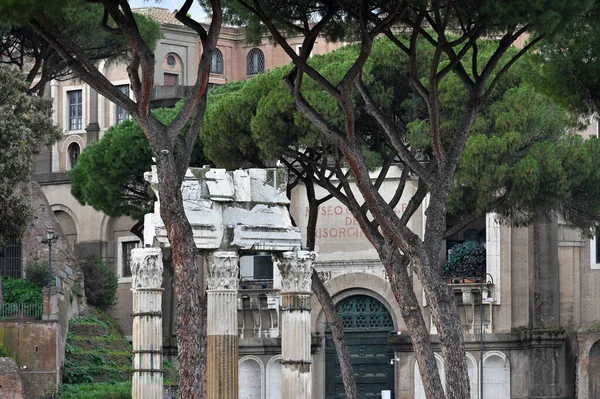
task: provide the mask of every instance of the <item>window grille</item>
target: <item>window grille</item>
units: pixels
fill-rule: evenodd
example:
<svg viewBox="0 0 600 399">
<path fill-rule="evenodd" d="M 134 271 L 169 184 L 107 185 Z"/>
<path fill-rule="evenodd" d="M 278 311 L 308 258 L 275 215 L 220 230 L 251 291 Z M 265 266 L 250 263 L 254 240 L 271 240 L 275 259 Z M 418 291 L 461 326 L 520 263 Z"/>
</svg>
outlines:
<svg viewBox="0 0 600 399">
<path fill-rule="evenodd" d="M 210 72 L 216 74 L 223 74 L 224 72 L 224 64 L 222 52 L 219 49 L 215 49 L 215 50 L 212 56 L 211 67 Z"/>
<path fill-rule="evenodd" d="M 171 55 L 168 55 L 166 61 L 168 66 L 173 67 L 176 65 L 176 60 L 175 56 Z"/>
<path fill-rule="evenodd" d="M 121 277 L 132 277 L 131 266 L 131 260 L 132 250 L 138 246 L 138 241 L 129 241 L 127 242 L 122 242 L 122 272 Z"/>
<path fill-rule="evenodd" d="M 115 112 L 116 121 L 115 119 L 116 124 L 118 124 L 122 122 L 129 117 L 129 115 L 125 109 L 119 105 L 116 105 Z M 127 84 L 125 85 L 120 85 L 116 87 L 126 96 L 129 97 L 129 85 Z"/>
<path fill-rule="evenodd" d="M 70 165 L 70 169 L 71 168 L 75 167 L 78 157 L 80 154 L 80 148 L 79 144 L 75 143 L 71 143 L 68 148 L 68 153 Z"/>
<path fill-rule="evenodd" d="M 69 122 L 69 130 L 82 130 L 82 90 L 75 90 L 67 92 L 68 100 Z"/>
<path fill-rule="evenodd" d="M 258 74 L 264 72 L 264 55 L 262 51 L 258 48 L 254 48 L 248 53 L 246 63 L 247 61 L 247 75 L 253 75 Z"/>
<path fill-rule="evenodd" d="M 345 299 L 336 305 L 336 310 L 342 320 L 344 331 L 375 330 L 390 331 L 393 327 L 393 321 L 388 311 L 383 304 L 375 299 L 365 295 L 356 295 Z M 329 324 L 326 329 L 329 331 Z"/>
<path fill-rule="evenodd" d="M 22 278 L 22 251 L 20 243 L 11 243 L 3 247 L 0 247 L 0 265 L 3 278 L 4 277 L 18 278 Z"/>
</svg>

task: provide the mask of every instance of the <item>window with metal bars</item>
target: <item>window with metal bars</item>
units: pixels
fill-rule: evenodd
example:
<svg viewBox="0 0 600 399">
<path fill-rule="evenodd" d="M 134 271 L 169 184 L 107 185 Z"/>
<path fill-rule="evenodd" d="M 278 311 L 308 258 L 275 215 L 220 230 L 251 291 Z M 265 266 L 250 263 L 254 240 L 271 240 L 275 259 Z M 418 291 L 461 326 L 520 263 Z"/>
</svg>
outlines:
<svg viewBox="0 0 600 399">
<path fill-rule="evenodd" d="M 115 123 L 118 124 L 122 122 L 129 117 L 129 115 L 125 109 L 119 105 L 116 105 L 115 110 Z M 125 85 L 120 85 L 116 87 L 126 96 L 129 97 L 129 85 L 127 84 Z"/>
<path fill-rule="evenodd" d="M 265 69 L 264 62 L 265 62 L 263 53 L 259 48 L 254 48 L 248 53 L 246 63 L 247 61 L 247 75 L 253 75 L 258 74 L 264 72 L 264 67 Z"/>
<path fill-rule="evenodd" d="M 121 277 L 132 277 L 131 266 L 131 260 L 132 250 L 138 246 L 139 241 L 128 241 L 126 242 L 122 242 L 122 268 Z"/>
<path fill-rule="evenodd" d="M 0 269 L 2 277 L 21 278 L 22 276 L 22 248 L 20 243 L 10 243 L 3 247 L 0 247 Z"/>
<path fill-rule="evenodd" d="M 80 90 L 67 91 L 68 103 L 69 121 L 68 125 L 70 131 L 77 130 L 82 130 L 82 91 Z"/>
<path fill-rule="evenodd" d="M 224 72 L 224 64 L 222 52 L 219 49 L 215 49 L 215 50 L 212 56 L 211 67 L 210 72 L 216 74 L 223 74 Z"/>
<path fill-rule="evenodd" d="M 78 158 L 80 154 L 80 148 L 79 144 L 75 143 L 71 143 L 68 148 L 67 153 L 68 151 L 69 161 L 69 169 L 75 167 Z"/>
</svg>

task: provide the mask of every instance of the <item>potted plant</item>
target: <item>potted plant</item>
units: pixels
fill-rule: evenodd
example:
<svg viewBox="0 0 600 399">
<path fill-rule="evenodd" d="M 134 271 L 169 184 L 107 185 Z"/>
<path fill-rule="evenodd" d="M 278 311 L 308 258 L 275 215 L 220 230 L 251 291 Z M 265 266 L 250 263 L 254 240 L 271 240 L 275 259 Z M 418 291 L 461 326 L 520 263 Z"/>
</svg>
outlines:
<svg viewBox="0 0 600 399">
<path fill-rule="evenodd" d="M 449 251 L 445 265 L 444 271 L 444 275 L 451 283 L 466 283 L 470 282 L 475 283 L 485 276 L 486 272 L 486 251 L 484 247 L 472 242 L 456 245 Z"/>
</svg>

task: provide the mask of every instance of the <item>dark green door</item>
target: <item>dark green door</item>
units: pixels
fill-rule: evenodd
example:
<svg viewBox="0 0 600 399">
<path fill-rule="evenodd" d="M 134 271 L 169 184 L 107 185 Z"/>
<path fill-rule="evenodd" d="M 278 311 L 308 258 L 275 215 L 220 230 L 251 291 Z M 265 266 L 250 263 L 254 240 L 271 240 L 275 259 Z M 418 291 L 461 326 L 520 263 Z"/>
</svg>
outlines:
<svg viewBox="0 0 600 399">
<path fill-rule="evenodd" d="M 371 297 L 364 295 L 356 295 L 343 300 L 335 306 L 342 319 L 345 333 L 349 348 L 360 398 L 376 398 L 381 397 L 381 390 L 391 390 L 393 395 L 394 377 L 393 373 L 394 368 L 389 361 L 394 357 L 387 344 L 389 333 L 393 328 L 393 322 L 389 313 L 383 304 Z M 345 398 L 345 393 L 341 376 L 339 363 L 328 327 L 326 335 L 326 399 Z"/>
</svg>

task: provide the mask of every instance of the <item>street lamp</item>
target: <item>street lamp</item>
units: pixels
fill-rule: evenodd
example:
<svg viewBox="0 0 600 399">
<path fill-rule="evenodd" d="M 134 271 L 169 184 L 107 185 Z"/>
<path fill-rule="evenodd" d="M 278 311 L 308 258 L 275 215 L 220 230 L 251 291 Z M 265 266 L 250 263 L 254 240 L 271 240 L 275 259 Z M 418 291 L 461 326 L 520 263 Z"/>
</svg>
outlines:
<svg viewBox="0 0 600 399">
<path fill-rule="evenodd" d="M 48 245 L 49 252 L 48 273 L 48 287 L 52 286 L 51 285 L 52 275 L 52 266 L 51 264 L 52 260 L 51 253 L 52 243 L 58 240 L 59 237 L 52 229 L 48 229 L 46 233 L 46 237 L 40 242 Z"/>
<path fill-rule="evenodd" d="M 479 281 L 480 295 L 480 344 L 480 382 L 479 386 L 480 390 L 480 399 L 483 399 L 483 302 L 489 303 L 493 303 L 492 291 L 492 287 L 494 283 L 493 276 L 488 273 Z M 486 297 L 483 299 L 484 285 L 486 290 Z"/>
</svg>

